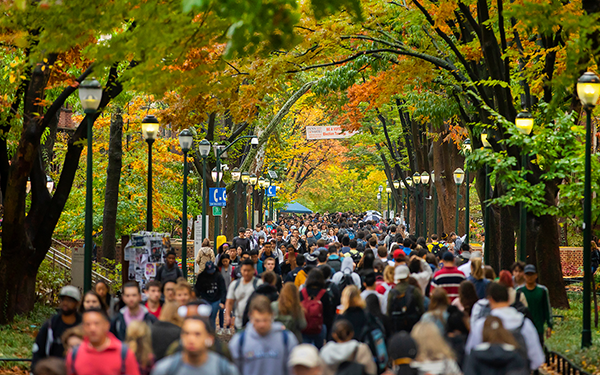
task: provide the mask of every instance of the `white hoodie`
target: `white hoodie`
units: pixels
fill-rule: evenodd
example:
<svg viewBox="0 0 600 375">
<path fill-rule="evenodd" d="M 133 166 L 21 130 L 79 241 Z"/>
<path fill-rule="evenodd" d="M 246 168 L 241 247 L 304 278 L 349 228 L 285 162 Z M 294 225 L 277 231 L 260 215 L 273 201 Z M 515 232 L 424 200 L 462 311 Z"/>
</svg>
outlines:
<svg viewBox="0 0 600 375">
<path fill-rule="evenodd" d="M 351 275 L 353 281 L 356 286 L 360 289 L 362 285 L 361 284 L 361 278 L 357 273 L 353 272 L 354 268 L 354 263 L 351 257 L 343 257 L 342 264 L 340 270 L 334 274 L 332 278 L 332 282 L 339 285 L 343 278 L 344 274 L 348 274 Z"/>
<path fill-rule="evenodd" d="M 513 330 L 519 327 L 523 323 L 521 333 L 525 341 L 531 370 L 536 370 L 545 362 L 545 356 L 540 343 L 538 334 L 536 329 L 532 322 L 514 308 L 509 306 L 507 307 L 493 309 L 490 314 L 499 318 L 502 320 L 504 328 L 508 330 Z M 465 350 L 467 354 L 476 346 L 482 343 L 482 335 L 485 318 L 480 318 L 472 326 L 466 345 Z M 524 323 L 522 319 L 526 319 Z"/>
<path fill-rule="evenodd" d="M 334 375 L 340 364 L 346 361 L 351 361 L 356 362 L 365 366 L 366 373 L 370 375 L 377 375 L 377 368 L 370 350 L 368 346 L 355 340 L 351 340 L 343 343 L 329 342 L 320 350 L 320 355 L 326 366 L 323 375 Z M 356 351 L 356 355 L 354 356 L 355 351 Z"/>
</svg>

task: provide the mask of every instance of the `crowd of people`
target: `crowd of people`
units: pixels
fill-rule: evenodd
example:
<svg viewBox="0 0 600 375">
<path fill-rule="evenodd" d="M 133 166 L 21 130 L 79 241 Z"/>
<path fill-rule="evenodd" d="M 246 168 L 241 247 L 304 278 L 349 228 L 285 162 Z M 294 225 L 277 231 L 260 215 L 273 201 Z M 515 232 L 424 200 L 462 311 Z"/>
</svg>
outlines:
<svg viewBox="0 0 600 375">
<path fill-rule="evenodd" d="M 481 251 L 475 251 L 454 234 L 431 235 L 429 241 L 408 234 L 401 222 L 395 220 L 362 221 L 360 216 L 350 214 L 318 215 L 282 218 L 277 223 L 268 221 L 253 228 L 240 228 L 237 236 L 214 251 L 206 239 L 196 259 L 200 270 L 194 285 L 184 279 L 175 261 L 175 253 L 169 253 L 155 280 L 147 283 L 142 291 L 134 281 L 123 284 L 120 299 L 109 295 L 109 286 L 100 282 L 82 297 L 77 287 L 65 286 L 60 292 L 60 312 L 48 320 L 40 330 L 33 347 L 33 374 L 105 375 L 136 374 L 168 375 L 211 374 L 236 375 L 293 374 L 297 375 L 342 374 L 526 374 L 539 368 L 544 362 L 543 342 L 551 334 L 552 318 L 547 289 L 537 283 L 536 265 L 516 262 L 510 270 L 495 271 L 483 263 Z"/>
</svg>

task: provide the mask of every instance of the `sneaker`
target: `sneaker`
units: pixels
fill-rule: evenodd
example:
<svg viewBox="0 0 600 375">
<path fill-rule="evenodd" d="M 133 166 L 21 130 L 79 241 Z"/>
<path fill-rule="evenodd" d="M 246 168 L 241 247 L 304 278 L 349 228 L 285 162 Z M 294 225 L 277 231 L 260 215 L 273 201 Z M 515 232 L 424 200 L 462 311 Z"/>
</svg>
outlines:
<svg viewBox="0 0 600 375">
<path fill-rule="evenodd" d="M 224 333 L 224 329 L 220 327 L 217 329 L 217 335 L 222 335 Z"/>
</svg>

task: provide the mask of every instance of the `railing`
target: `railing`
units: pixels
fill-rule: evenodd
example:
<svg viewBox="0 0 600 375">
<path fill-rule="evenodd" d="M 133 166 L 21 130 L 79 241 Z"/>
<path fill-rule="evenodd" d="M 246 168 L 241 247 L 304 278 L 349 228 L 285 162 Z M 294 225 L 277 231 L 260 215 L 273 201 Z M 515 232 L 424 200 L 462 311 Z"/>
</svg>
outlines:
<svg viewBox="0 0 600 375">
<path fill-rule="evenodd" d="M 546 360 L 546 364 L 548 368 L 554 371 L 564 375 L 592 375 L 579 367 L 575 365 L 570 361 L 560 354 L 552 351 L 545 350 Z"/>
<path fill-rule="evenodd" d="M 53 262 L 56 265 L 62 268 L 67 270 L 71 270 L 72 261 L 72 257 L 64 252 L 56 248 L 51 246 L 46 254 L 46 258 Z M 95 283 L 99 281 L 103 281 L 110 285 L 113 283 L 110 279 L 95 271 L 92 271 L 92 281 Z M 57 244 L 64 249 L 71 250 L 67 245 L 53 239 L 52 241 Z M 109 273 L 110 270 L 96 263 L 95 267 L 99 268 Z"/>
</svg>

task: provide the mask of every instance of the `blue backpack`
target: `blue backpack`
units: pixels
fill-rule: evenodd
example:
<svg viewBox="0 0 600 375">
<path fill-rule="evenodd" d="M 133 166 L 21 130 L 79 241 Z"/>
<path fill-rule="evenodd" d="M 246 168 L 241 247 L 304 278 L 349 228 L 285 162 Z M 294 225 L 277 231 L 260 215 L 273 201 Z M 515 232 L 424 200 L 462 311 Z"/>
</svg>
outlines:
<svg viewBox="0 0 600 375">
<path fill-rule="evenodd" d="M 361 336 L 362 338 L 362 342 L 368 345 L 373 355 L 373 358 L 378 370 L 378 374 L 382 374 L 387 367 L 389 360 L 385 337 L 384 329 L 379 319 L 368 314 L 367 319 L 367 323 L 363 329 Z"/>
</svg>

